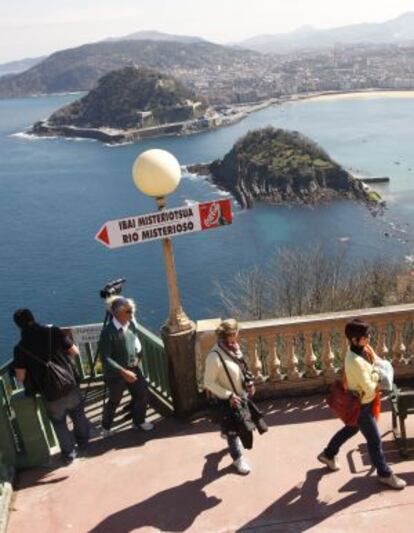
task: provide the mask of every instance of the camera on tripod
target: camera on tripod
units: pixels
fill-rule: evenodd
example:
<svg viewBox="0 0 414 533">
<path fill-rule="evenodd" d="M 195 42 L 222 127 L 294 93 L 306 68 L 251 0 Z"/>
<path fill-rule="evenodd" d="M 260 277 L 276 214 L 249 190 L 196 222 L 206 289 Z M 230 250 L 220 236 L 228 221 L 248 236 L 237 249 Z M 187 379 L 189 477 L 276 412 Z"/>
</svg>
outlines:
<svg viewBox="0 0 414 533">
<path fill-rule="evenodd" d="M 122 278 L 112 281 L 107 283 L 100 291 L 100 297 L 106 300 L 107 299 L 112 296 L 115 296 L 120 294 L 122 290 L 122 286 L 126 279 Z"/>
</svg>

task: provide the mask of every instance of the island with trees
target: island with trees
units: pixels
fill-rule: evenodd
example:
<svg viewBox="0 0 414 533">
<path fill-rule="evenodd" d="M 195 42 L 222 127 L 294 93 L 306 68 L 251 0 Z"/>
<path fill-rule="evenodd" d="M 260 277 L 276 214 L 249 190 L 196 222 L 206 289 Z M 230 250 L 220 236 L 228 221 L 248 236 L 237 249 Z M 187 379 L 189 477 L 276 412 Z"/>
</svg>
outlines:
<svg viewBox="0 0 414 533">
<path fill-rule="evenodd" d="M 298 132 L 269 127 L 251 131 L 237 141 L 233 147 L 223 158 L 206 165 L 190 165 L 187 170 L 194 173 L 208 175 L 210 180 L 222 189 L 231 193 L 242 207 L 252 208 L 254 201 L 263 201 L 278 204 L 285 203 L 314 204 L 329 200 L 345 198 L 361 201 L 375 209 L 383 204 L 380 195 L 352 175 L 337 163 L 316 143 Z"/>
<path fill-rule="evenodd" d="M 165 135 L 191 133 L 217 127 L 244 118 L 245 113 L 229 109 L 218 110 L 207 105 L 205 101 L 173 77 L 156 71 L 144 68 L 126 67 L 107 74 L 100 79 L 98 85 L 82 98 L 54 112 L 47 120 L 39 121 L 30 129 L 30 133 L 40 136 L 54 136 L 91 138 L 110 143 L 132 142 L 140 139 Z"/>
</svg>

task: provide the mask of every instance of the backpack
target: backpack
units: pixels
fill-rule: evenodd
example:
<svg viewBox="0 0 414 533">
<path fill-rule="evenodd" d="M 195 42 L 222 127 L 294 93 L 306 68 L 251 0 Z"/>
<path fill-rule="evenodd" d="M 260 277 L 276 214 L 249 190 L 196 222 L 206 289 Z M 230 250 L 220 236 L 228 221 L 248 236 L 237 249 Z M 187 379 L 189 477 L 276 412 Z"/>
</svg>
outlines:
<svg viewBox="0 0 414 533">
<path fill-rule="evenodd" d="M 42 381 L 39 385 L 40 391 L 47 401 L 53 401 L 61 398 L 77 387 L 77 383 L 72 366 L 68 360 L 68 365 L 64 366 L 52 361 L 51 350 L 51 330 L 49 330 L 49 351 L 48 360 L 45 361 L 25 348 L 19 343 L 19 349 L 34 359 L 45 367 L 45 372 Z"/>
</svg>

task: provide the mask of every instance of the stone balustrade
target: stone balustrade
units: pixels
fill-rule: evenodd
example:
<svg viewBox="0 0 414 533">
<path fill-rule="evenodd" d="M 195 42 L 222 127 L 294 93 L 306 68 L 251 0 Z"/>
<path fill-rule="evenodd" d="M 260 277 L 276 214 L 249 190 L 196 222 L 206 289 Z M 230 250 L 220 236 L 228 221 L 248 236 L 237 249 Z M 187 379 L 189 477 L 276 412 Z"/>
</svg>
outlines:
<svg viewBox="0 0 414 533">
<path fill-rule="evenodd" d="M 246 322 L 241 322 L 240 340 L 245 355 L 255 376 L 257 393 L 262 397 L 269 397 L 287 393 L 298 394 L 322 390 L 333 381 L 340 370 L 347 348 L 347 342 L 343 333 L 346 322 L 358 316 L 371 324 L 373 329 L 372 344 L 378 355 L 391 361 L 394 367 L 396 377 L 414 377 L 414 303 L 394 306 L 304 316 Z M 204 363 L 205 358 L 215 341 L 214 331 L 221 319 L 198 321 L 196 337 L 196 361 L 198 382 L 201 388 Z"/>
</svg>

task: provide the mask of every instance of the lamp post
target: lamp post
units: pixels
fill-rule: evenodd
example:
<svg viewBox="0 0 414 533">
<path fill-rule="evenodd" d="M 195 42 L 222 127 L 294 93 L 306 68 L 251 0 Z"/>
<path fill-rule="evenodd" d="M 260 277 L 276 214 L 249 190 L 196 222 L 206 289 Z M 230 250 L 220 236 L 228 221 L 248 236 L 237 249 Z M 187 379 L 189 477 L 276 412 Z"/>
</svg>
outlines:
<svg viewBox="0 0 414 533">
<path fill-rule="evenodd" d="M 184 414 L 193 410 L 196 406 L 198 396 L 196 379 L 194 345 L 195 325 L 186 315 L 180 302 L 171 238 L 163 238 L 162 242 L 165 262 L 169 299 L 169 316 L 161 331 L 169 361 L 170 381 L 175 409 L 178 414 Z M 169 152 L 158 149 L 153 149 L 144 152 L 135 160 L 132 171 L 133 180 L 137 188 L 146 195 L 154 198 L 160 211 L 166 207 L 166 197 L 176 189 L 181 179 L 181 168 L 176 158 Z"/>
</svg>

